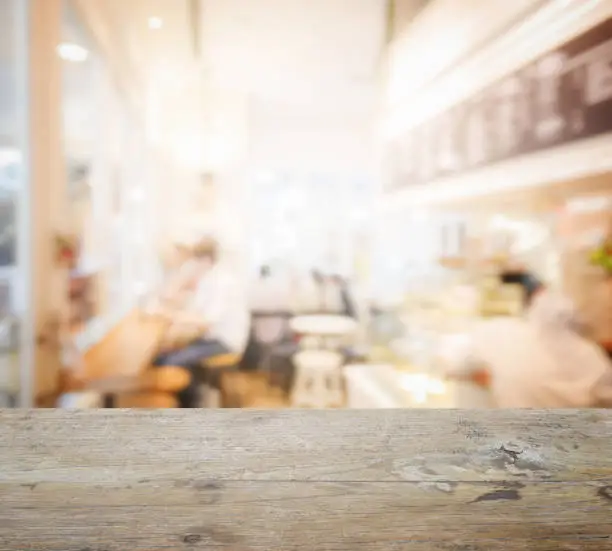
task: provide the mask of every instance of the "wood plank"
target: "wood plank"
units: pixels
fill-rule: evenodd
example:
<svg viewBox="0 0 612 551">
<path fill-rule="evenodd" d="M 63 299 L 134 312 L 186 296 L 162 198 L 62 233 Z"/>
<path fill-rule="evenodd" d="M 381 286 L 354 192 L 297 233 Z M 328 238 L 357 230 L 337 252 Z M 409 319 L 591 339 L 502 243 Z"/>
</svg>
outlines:
<svg viewBox="0 0 612 551">
<path fill-rule="evenodd" d="M 528 411 L 283 411 L 207 410 L 145 411 L 94 410 L 75 412 L 42 410 L 1 412 L 0 445 L 0 550 L 63 551 L 139 551 L 199 549 L 242 550 L 305 550 L 354 551 L 411 550 L 472 551 L 521 550 L 612 550 L 612 413 L 605 411 L 546 412 Z"/>
</svg>

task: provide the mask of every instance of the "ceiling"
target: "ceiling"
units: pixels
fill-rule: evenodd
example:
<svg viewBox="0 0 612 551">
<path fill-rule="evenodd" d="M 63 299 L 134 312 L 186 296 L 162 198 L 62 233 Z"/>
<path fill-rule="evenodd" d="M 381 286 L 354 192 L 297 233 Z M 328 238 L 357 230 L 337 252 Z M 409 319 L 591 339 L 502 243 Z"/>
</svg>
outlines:
<svg viewBox="0 0 612 551">
<path fill-rule="evenodd" d="M 220 88 L 246 88 L 257 97 L 275 101 L 332 106 L 337 109 L 360 108 L 369 103 L 377 83 L 378 68 L 386 33 L 386 0 L 214 0 L 203 0 L 201 19 L 202 62 L 208 79 Z"/>
<path fill-rule="evenodd" d="M 259 169 L 308 171 L 349 170 L 359 173 L 369 169 L 373 161 L 369 144 L 379 96 L 379 69 L 386 38 L 387 0 L 202 0 L 200 32 L 201 63 L 206 81 L 217 89 L 243 91 L 249 98 L 249 132 L 251 163 Z"/>
<path fill-rule="evenodd" d="M 111 51 L 115 67 L 129 73 L 123 77 L 134 82 L 135 73 L 141 78 L 145 78 L 149 75 L 162 69 L 171 70 L 178 81 L 185 81 L 185 74 L 179 74 L 179 70 L 192 73 L 195 56 L 191 0 L 107 0 L 73 0 L 74 4 L 82 6 L 80 10 L 89 12 L 98 24 L 97 29 L 100 40 L 104 41 L 103 49 Z M 161 18 L 163 24 L 161 28 L 153 30 L 149 28 L 148 22 L 151 17 Z"/>
<path fill-rule="evenodd" d="M 146 117 L 153 118 L 157 134 L 174 142 L 180 148 L 189 142 L 192 158 L 206 159 L 205 149 L 216 142 L 214 126 L 223 126 L 215 115 L 223 111 L 222 121 L 235 116 L 238 110 L 252 142 L 260 144 L 262 163 L 273 162 L 275 149 L 287 135 L 292 148 L 308 150 L 309 156 L 300 158 L 302 164 L 325 164 L 337 148 L 340 155 L 359 163 L 363 156 L 365 135 L 369 135 L 378 99 L 379 65 L 385 41 L 387 0 L 129 0 L 72 0 L 82 11 L 96 12 L 96 22 L 104 22 L 93 29 L 100 42 L 98 50 L 109 50 L 113 71 L 140 102 L 137 106 L 142 109 L 144 98 Z M 90 78 L 80 81 L 75 68 L 69 91 L 71 102 L 87 102 Z M 0 80 L 6 68 L 1 61 L 7 48 L 6 32 L 0 32 Z M 150 17 L 159 17 L 164 21 L 161 29 L 151 30 L 148 23 Z M 0 85 L 0 103 L 7 103 L 1 92 L 8 87 Z M 0 11 L 0 22 L 11 21 Z M 6 10 L 7 2 L 0 0 L 0 10 Z"/>
<path fill-rule="evenodd" d="M 125 24 L 127 15 L 127 23 L 125 37 L 125 45 L 130 56 L 140 62 L 156 60 L 165 56 L 172 55 L 177 63 L 188 63 L 195 55 L 191 5 L 191 0 L 130 0 L 129 4 L 123 0 L 97 0 L 104 3 L 110 20 Z M 162 21 L 161 28 L 152 30 L 148 24 L 150 17 L 159 17 Z"/>
<path fill-rule="evenodd" d="M 145 123 L 151 114 L 150 105 L 154 105 L 158 113 L 153 122 L 167 139 L 163 141 L 166 146 L 172 143 L 177 125 L 185 134 L 185 121 L 194 126 L 198 124 L 199 97 L 193 87 L 200 77 L 199 67 L 196 63 L 195 46 L 191 23 L 190 0 L 132 0 L 125 2 L 118 0 L 72 0 L 78 16 L 66 17 L 62 38 L 86 47 L 91 53 L 86 63 L 64 63 L 64 113 L 68 128 L 69 145 L 73 154 L 80 156 L 89 149 L 96 132 L 96 127 L 83 122 L 97 116 L 101 83 L 111 72 L 118 82 L 123 96 L 132 99 L 132 112 Z M 148 20 L 156 16 L 163 21 L 160 29 L 150 29 Z M 99 54 L 106 50 L 106 55 Z"/>
</svg>

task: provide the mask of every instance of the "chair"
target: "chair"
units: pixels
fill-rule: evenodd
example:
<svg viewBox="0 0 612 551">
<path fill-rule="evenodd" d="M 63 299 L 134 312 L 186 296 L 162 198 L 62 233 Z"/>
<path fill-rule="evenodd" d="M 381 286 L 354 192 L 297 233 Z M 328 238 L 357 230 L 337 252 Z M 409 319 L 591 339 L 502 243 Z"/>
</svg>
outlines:
<svg viewBox="0 0 612 551">
<path fill-rule="evenodd" d="M 142 390 L 175 393 L 184 389 L 190 384 L 191 378 L 190 372 L 185 368 L 177 366 L 165 366 L 152 369 L 150 369 L 141 375 Z"/>
<path fill-rule="evenodd" d="M 90 380 L 86 382 L 85 389 L 99 392 L 106 394 L 131 393 L 147 391 L 160 392 L 177 392 L 187 387 L 191 379 L 191 376 L 188 370 L 182 367 L 174 366 L 165 366 L 160 368 L 148 369 L 141 374 L 125 376 L 123 375 L 104 377 Z"/>
<path fill-rule="evenodd" d="M 167 393 L 157 392 L 141 393 L 134 393 L 118 395 L 115 399 L 115 407 L 120 408 L 146 408 L 157 409 L 174 408 L 178 407 L 178 401 L 176 397 Z"/>
<path fill-rule="evenodd" d="M 118 396 L 138 395 L 142 393 L 161 393 L 173 395 L 187 388 L 191 381 L 191 374 L 187 369 L 177 366 L 166 366 L 157 368 L 152 368 L 134 376 L 119 376 L 105 377 L 88 381 L 86 385 L 86 390 L 95 391 L 103 395 L 105 407 L 118 407 Z"/>
<path fill-rule="evenodd" d="M 221 374 L 220 383 L 223 406 L 229 408 L 241 408 L 252 402 L 254 396 L 259 396 L 266 395 L 269 390 L 268 378 L 266 374 L 259 372 L 252 372 L 237 371 L 233 372 L 224 372 Z"/>
<path fill-rule="evenodd" d="M 252 333 L 258 356 L 257 368 L 269 374 L 271 385 L 281 388 L 287 393 L 290 389 L 293 373 L 293 365 L 291 358 L 298 347 L 294 340 L 289 340 L 290 332 L 290 316 L 287 312 L 277 313 L 267 313 L 263 312 L 253 316 Z"/>
<path fill-rule="evenodd" d="M 253 328 L 255 340 L 262 350 L 262 356 L 259 362 L 259 367 L 263 370 L 268 372 L 271 371 L 272 358 L 274 354 L 275 347 L 282 342 L 284 336 L 286 335 L 288 323 L 286 317 L 275 315 L 261 315 L 253 318 Z"/>
<path fill-rule="evenodd" d="M 73 370 L 62 368 L 59 374 L 59 388 L 62 393 L 78 392 L 86 390 L 87 385 L 85 380 L 81 377 L 75 374 Z"/>
<path fill-rule="evenodd" d="M 201 367 L 206 371 L 206 383 L 201 386 L 201 407 L 212 408 L 216 408 L 221 407 L 221 391 L 220 384 L 221 374 L 226 372 L 235 370 L 238 367 L 241 360 L 241 355 L 234 353 L 224 353 L 201 360 Z"/>
<path fill-rule="evenodd" d="M 343 356 L 337 352 L 318 350 L 304 350 L 295 354 L 293 358 L 297 371 L 291 398 L 292 406 L 298 408 L 338 408 L 343 406 L 344 400 L 343 382 L 341 368 L 343 361 Z"/>
<path fill-rule="evenodd" d="M 240 355 L 233 353 L 227 353 L 214 356 L 202 361 L 203 367 L 210 369 L 223 369 L 237 366 L 240 362 L 241 358 Z"/>
</svg>

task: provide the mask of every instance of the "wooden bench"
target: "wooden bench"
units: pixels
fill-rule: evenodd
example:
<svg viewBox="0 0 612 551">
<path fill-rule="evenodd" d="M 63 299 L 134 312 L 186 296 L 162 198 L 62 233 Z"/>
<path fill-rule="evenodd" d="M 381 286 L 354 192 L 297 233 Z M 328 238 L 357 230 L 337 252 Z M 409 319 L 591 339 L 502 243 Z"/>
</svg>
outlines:
<svg viewBox="0 0 612 551">
<path fill-rule="evenodd" d="M 143 315 L 136 310 L 124 319 L 105 337 L 85 354 L 83 371 L 78 378 L 68 374 L 64 377 L 63 392 L 82 390 L 99 392 L 104 395 L 104 404 L 108 407 L 155 407 L 154 405 L 140 406 L 126 404 L 176 404 L 173 394 L 183 389 L 189 384 L 191 375 L 184 368 L 171 366 L 155 369 L 150 367 L 170 325 L 167 320 Z M 241 356 L 231 353 L 226 353 L 207 359 L 202 365 L 214 375 L 213 379 L 217 381 L 221 372 L 238 366 Z M 138 399 L 129 396 L 136 393 L 140 395 Z M 161 393 L 168 395 L 164 400 Z"/>
<path fill-rule="evenodd" d="M 119 323 L 98 343 L 93 346 L 86 352 L 84 360 L 84 378 L 89 381 L 116 376 L 131 376 L 138 375 L 150 366 L 157 352 L 161 341 L 168 326 L 168 322 L 162 318 L 146 316 L 137 311 L 133 311 Z"/>
<path fill-rule="evenodd" d="M 0 411 L 0 486 L 2 493 L 0 549 L 40 551 L 91 550 L 156 550 L 176 551 L 214 549 L 233 551 L 265 550 L 404 551 L 604 551 L 612 549 L 612 411 L 472 411 L 433 410 L 321 411 L 167 410 L 162 412 L 105 410 L 75 412 L 46 410 L 30 411 Z"/>
<path fill-rule="evenodd" d="M 116 396 L 122 404 L 175 404 L 173 393 L 183 388 L 189 383 L 189 374 L 181 368 L 167 368 L 157 373 L 149 370 L 169 323 L 163 318 L 146 316 L 135 310 L 118 323 L 102 340 L 94 345 L 85 353 L 83 370 L 77 376 L 68 374 L 63 379 L 63 392 L 79 390 L 96 391 L 104 395 L 106 405 L 112 405 Z M 129 395 L 139 393 L 139 399 L 130 399 Z M 145 393 L 154 393 L 147 402 Z M 163 400 L 160 393 L 168 394 Z M 140 407 L 135 405 L 125 407 Z M 157 407 L 151 405 L 145 407 Z"/>
</svg>

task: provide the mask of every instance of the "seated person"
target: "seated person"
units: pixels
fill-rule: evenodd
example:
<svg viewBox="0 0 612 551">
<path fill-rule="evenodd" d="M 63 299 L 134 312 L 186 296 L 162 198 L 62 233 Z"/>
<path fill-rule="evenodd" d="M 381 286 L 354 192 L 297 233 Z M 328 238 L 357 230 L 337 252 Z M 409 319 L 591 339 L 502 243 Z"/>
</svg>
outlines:
<svg viewBox="0 0 612 551">
<path fill-rule="evenodd" d="M 245 370 L 257 369 L 265 358 L 271 356 L 270 352 L 267 347 L 281 345 L 289 336 L 289 330 L 288 321 L 291 316 L 292 306 L 290 298 L 288 285 L 282 278 L 273 276 L 269 266 L 263 266 L 260 271 L 260 277 L 254 282 L 250 295 L 250 307 L 252 316 L 251 335 L 241 365 Z"/>
<path fill-rule="evenodd" d="M 200 364 L 204 359 L 227 353 L 234 353 L 241 356 L 246 346 L 250 327 L 250 318 L 246 299 L 236 276 L 229 270 L 217 262 L 217 245 L 212 241 L 206 240 L 194 247 L 193 257 L 197 267 L 198 280 L 192 302 L 187 309 L 172 314 L 172 322 L 190 329 L 190 333 L 200 334 L 183 348 L 162 352 L 153 363 L 158 366 L 166 365 L 181 366 L 190 370 L 193 378 L 192 385 L 178 396 L 182 407 L 196 407 L 198 402 L 197 387 L 205 373 Z"/>
<path fill-rule="evenodd" d="M 533 274 L 531 272 L 524 270 L 519 269 L 515 270 L 504 270 L 499 276 L 501 283 L 505 285 L 518 285 L 523 289 L 524 305 L 528 309 L 537 294 L 545 290 L 544 284 Z"/>
<path fill-rule="evenodd" d="M 193 253 L 192 249 L 184 245 L 176 246 L 177 255 L 173 264 L 172 269 L 168 274 L 159 294 L 159 300 L 162 305 L 177 308 L 184 304 L 185 302 L 194 291 L 201 274 L 201 268 L 200 261 L 193 257 Z"/>
<path fill-rule="evenodd" d="M 503 408 L 578 408 L 612 406 L 612 365 L 601 348 L 581 335 L 580 326 L 572 302 L 547 291 L 534 295 L 524 318 L 502 318 L 484 321 L 470 335 L 449 374 L 453 378 L 470 381 L 490 389 L 495 406 Z"/>
</svg>

